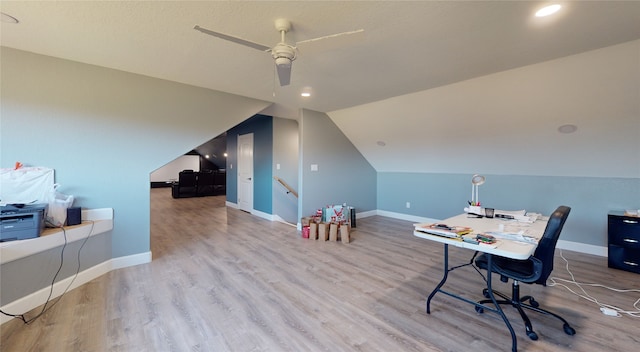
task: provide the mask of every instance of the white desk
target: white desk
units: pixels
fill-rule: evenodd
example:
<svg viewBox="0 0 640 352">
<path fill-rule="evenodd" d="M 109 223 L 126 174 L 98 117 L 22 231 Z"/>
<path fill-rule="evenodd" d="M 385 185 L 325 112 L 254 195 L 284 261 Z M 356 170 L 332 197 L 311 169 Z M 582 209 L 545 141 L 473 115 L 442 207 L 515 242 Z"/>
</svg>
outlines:
<svg viewBox="0 0 640 352">
<path fill-rule="evenodd" d="M 513 352 L 517 352 L 517 340 L 513 328 L 501 308 L 497 303 L 492 290 L 491 281 L 492 255 L 523 260 L 529 258 L 535 251 L 537 244 L 510 240 L 503 238 L 498 238 L 497 243 L 493 246 L 480 245 L 464 242 L 459 239 L 435 235 L 420 231 L 414 231 L 414 236 L 444 244 L 444 272 L 442 280 L 427 298 L 426 312 L 430 315 L 430 303 L 435 294 L 439 292 L 474 305 L 476 306 L 476 310 L 481 309 L 492 311 L 500 315 L 505 323 L 511 335 Z M 448 277 L 448 273 L 462 266 L 472 265 L 473 261 L 450 269 L 448 261 L 448 245 L 486 253 L 488 269 L 486 277 L 488 295 L 495 307 L 490 307 L 442 289 Z M 499 232 L 516 233 L 523 230 L 526 235 L 539 240 L 543 234 L 547 223 L 546 219 L 537 221 L 533 223 L 522 223 L 511 220 L 470 217 L 467 213 L 440 221 L 448 226 L 466 226 L 473 229 L 473 233 L 498 232 L 501 224 L 505 229 Z"/>
<path fill-rule="evenodd" d="M 523 223 L 512 220 L 507 220 L 495 218 L 480 218 L 470 217 L 466 214 L 462 214 L 440 221 L 443 223 L 452 226 L 464 226 L 472 228 L 474 233 L 495 232 L 499 232 L 499 225 L 504 225 L 504 233 L 517 233 L 523 230 L 527 236 L 533 237 L 539 240 L 544 232 L 547 220 L 539 220 L 533 223 Z M 458 247 L 481 251 L 482 252 L 509 258 L 523 260 L 528 258 L 535 250 L 536 244 L 514 241 L 498 238 L 495 248 L 467 243 L 462 241 L 418 231 L 414 231 L 415 236 L 438 242 L 452 245 Z"/>
</svg>

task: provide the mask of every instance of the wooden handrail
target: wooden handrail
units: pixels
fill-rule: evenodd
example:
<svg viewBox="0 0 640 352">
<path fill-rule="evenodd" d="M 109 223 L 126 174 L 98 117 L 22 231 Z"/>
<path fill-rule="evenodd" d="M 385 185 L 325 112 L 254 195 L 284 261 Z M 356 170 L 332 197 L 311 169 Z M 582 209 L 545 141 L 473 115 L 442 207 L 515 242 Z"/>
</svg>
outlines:
<svg viewBox="0 0 640 352">
<path fill-rule="evenodd" d="M 288 185 L 285 181 L 280 178 L 276 176 L 274 176 L 272 177 L 287 189 L 287 193 L 291 193 L 292 194 L 297 198 L 298 198 L 298 196 L 297 192 Z"/>
</svg>

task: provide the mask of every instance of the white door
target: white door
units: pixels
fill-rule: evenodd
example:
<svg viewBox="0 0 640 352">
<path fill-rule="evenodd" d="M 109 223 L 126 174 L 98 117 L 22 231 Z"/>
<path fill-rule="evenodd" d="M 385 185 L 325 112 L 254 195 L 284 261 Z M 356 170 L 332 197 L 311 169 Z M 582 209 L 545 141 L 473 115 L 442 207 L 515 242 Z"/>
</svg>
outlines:
<svg viewBox="0 0 640 352">
<path fill-rule="evenodd" d="M 251 212 L 253 209 L 253 133 L 241 135 L 238 136 L 238 168 L 237 172 L 238 178 L 238 206 L 240 210 Z"/>
</svg>

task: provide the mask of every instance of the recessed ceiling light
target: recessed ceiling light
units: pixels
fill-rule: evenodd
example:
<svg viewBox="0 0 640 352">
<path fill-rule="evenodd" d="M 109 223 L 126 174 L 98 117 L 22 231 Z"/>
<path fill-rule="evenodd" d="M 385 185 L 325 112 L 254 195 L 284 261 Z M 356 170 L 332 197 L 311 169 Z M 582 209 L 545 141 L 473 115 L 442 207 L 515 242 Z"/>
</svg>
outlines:
<svg viewBox="0 0 640 352">
<path fill-rule="evenodd" d="M 311 96 L 312 91 L 313 93 L 313 88 L 306 86 L 307 87 L 302 87 L 302 89 L 300 91 L 300 96 L 302 96 L 306 98 Z"/>
<path fill-rule="evenodd" d="M 537 17 L 543 17 L 548 16 L 555 13 L 560 10 L 561 6 L 562 5 L 557 4 L 553 4 L 542 8 L 535 13 L 536 18 Z"/>
<path fill-rule="evenodd" d="M 563 125 L 558 128 L 558 131 L 561 133 L 568 134 L 577 131 L 577 127 L 576 125 L 568 124 L 567 125 Z"/>
<path fill-rule="evenodd" d="M 0 12 L 1 16 L 1 17 L 0 21 L 3 23 L 10 23 L 15 24 L 19 23 L 18 19 L 14 17 L 3 12 Z"/>
<path fill-rule="evenodd" d="M 303 97 L 310 97 L 312 93 L 312 88 L 308 86 L 306 86 L 302 88 L 300 96 L 301 95 Z"/>
<path fill-rule="evenodd" d="M 377 141 L 376 143 L 377 145 L 382 147 L 386 146 L 386 143 L 383 141 Z"/>
</svg>

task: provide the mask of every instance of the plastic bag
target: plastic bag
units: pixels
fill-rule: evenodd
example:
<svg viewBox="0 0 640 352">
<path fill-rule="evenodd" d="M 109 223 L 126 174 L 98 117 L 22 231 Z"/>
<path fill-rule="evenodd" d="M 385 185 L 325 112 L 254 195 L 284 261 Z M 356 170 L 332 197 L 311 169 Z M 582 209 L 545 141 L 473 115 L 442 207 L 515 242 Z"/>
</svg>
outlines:
<svg viewBox="0 0 640 352">
<path fill-rule="evenodd" d="M 61 227 L 65 225 L 67 216 L 67 209 L 72 206 L 75 197 L 71 195 L 67 195 L 57 192 L 58 184 L 55 184 L 52 191 L 50 191 L 50 196 L 48 200 L 48 207 L 47 214 L 45 215 L 47 227 Z"/>
<path fill-rule="evenodd" d="M 0 169 L 0 202 L 3 204 L 26 204 L 38 202 L 39 203 L 46 203 L 49 197 L 51 191 L 54 187 L 54 169 L 43 167 L 23 167 L 17 164 L 15 168 L 4 168 Z"/>
</svg>

